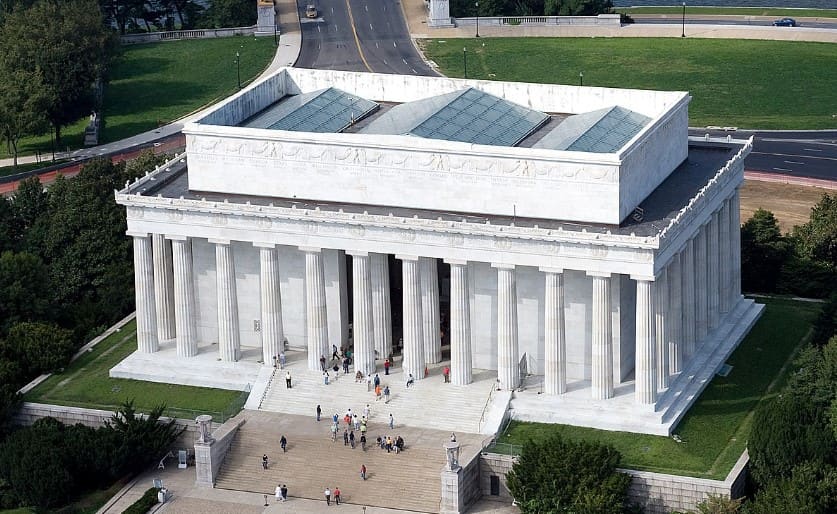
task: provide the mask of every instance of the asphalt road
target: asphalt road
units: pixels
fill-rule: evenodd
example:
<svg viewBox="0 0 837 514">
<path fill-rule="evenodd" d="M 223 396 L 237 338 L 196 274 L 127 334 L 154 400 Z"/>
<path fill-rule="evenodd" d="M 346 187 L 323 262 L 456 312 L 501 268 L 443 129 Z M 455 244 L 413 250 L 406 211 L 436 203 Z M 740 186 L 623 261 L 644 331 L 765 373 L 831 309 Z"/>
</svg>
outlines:
<svg viewBox="0 0 837 514">
<path fill-rule="evenodd" d="M 400 3 L 396 0 L 297 0 L 302 29 L 302 45 L 297 67 L 403 74 L 436 75 L 434 71 L 426 65 L 411 41 Z M 697 129 L 692 131 L 692 135 L 702 135 L 708 132 L 715 136 L 731 135 L 743 139 L 755 136 L 754 147 L 745 164 L 747 170 L 832 180 L 837 180 L 837 131 L 825 132 L 770 132 L 732 131 Z M 314 1 L 320 15 L 315 19 L 305 19 L 305 6 L 310 1 Z M 718 24 L 718 20 L 701 20 L 691 19 L 687 22 Z M 793 28 L 777 27 L 776 30 L 793 30 Z M 671 23 L 671 19 L 659 21 Z"/>
<path fill-rule="evenodd" d="M 685 22 L 687 26 L 692 24 L 715 25 L 733 25 L 756 26 L 772 26 L 772 20 L 749 20 L 745 17 L 721 19 L 717 18 L 704 18 L 687 16 Z M 670 15 L 666 18 L 633 16 L 636 24 L 682 24 L 682 18 L 675 15 Z M 816 28 L 837 29 L 837 18 L 833 21 L 799 22 L 799 27 L 775 27 L 775 30 L 794 30 L 801 27 L 808 28 Z"/>
<path fill-rule="evenodd" d="M 434 71 L 425 64 L 413 45 L 404 19 L 400 3 L 395 0 L 313 0 L 320 14 L 316 19 L 305 18 L 304 11 L 307 0 L 297 0 L 302 30 L 302 45 L 297 67 L 354 71 L 366 71 L 397 74 L 436 75 Z"/>
</svg>

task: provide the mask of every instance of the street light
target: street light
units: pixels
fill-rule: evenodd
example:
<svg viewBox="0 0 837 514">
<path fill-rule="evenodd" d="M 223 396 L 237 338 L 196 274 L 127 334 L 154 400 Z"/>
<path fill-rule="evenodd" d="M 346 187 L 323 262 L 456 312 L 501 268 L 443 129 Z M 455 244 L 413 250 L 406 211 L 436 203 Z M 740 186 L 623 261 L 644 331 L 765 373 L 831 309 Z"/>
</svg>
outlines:
<svg viewBox="0 0 837 514">
<path fill-rule="evenodd" d="M 479 13 L 480 15 L 479 8 L 479 1 L 475 2 L 476 12 L 476 36 L 474 37 L 478 38 L 480 37 L 479 32 Z"/>
<path fill-rule="evenodd" d="M 467 48 L 463 47 L 463 54 L 464 74 L 464 78 L 467 79 Z"/>
<path fill-rule="evenodd" d="M 237 75 L 238 89 L 241 89 L 240 67 L 240 53 L 236 51 L 236 61 L 235 61 L 237 68 Z"/>
<path fill-rule="evenodd" d="M 583 71 L 579 73 L 579 76 L 580 86 L 583 86 Z"/>
<path fill-rule="evenodd" d="M 682 5 L 683 8 L 682 13 L 682 32 L 681 37 L 685 38 L 686 37 L 685 32 L 685 20 L 686 2 L 683 2 Z"/>
</svg>

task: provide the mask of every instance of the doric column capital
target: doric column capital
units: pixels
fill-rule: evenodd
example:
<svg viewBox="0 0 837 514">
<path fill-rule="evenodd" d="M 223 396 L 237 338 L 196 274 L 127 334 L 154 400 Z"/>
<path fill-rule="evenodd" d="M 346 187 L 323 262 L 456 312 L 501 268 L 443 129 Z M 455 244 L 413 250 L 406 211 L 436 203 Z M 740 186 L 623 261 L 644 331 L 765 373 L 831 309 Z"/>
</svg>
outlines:
<svg viewBox="0 0 837 514">
<path fill-rule="evenodd" d="M 276 243 L 262 242 L 252 242 L 252 244 L 255 248 L 266 249 L 275 249 L 277 245 Z"/>
<path fill-rule="evenodd" d="M 465 260 L 451 259 L 444 259 L 443 262 L 452 266 L 459 265 L 459 266 L 463 266 L 467 265 L 469 261 Z"/>
<path fill-rule="evenodd" d="M 307 253 L 320 253 L 322 252 L 322 248 L 318 247 L 311 247 L 301 246 L 297 248 L 302 252 Z"/>
<path fill-rule="evenodd" d="M 396 254 L 395 257 L 396 259 L 404 261 L 418 261 L 420 256 L 401 254 Z"/>
<path fill-rule="evenodd" d="M 609 272 L 593 271 L 586 271 L 586 275 L 590 277 L 599 278 L 609 278 L 613 275 Z"/>
<path fill-rule="evenodd" d="M 491 267 L 500 270 L 512 270 L 516 269 L 516 265 L 512 264 L 502 263 L 491 263 Z"/>
<path fill-rule="evenodd" d="M 345 253 L 353 257 L 369 257 L 369 252 L 364 251 L 350 250 L 346 250 Z"/>
<path fill-rule="evenodd" d="M 646 282 L 652 282 L 656 281 L 657 277 L 657 276 L 648 275 L 640 274 L 631 274 L 630 276 L 631 280 L 633 280 L 639 282 L 639 281 Z"/>
<path fill-rule="evenodd" d="M 165 237 L 167 239 L 173 241 L 185 242 L 190 240 L 189 236 L 178 235 L 174 235 L 166 234 Z"/>
<path fill-rule="evenodd" d="M 211 244 L 217 245 L 228 246 L 231 244 L 231 241 L 228 239 L 211 238 L 207 241 Z"/>
<path fill-rule="evenodd" d="M 127 232 L 126 230 L 126 235 L 130 237 L 147 237 L 152 234 L 148 233 L 150 232 L 142 231 L 138 231 L 128 230 Z"/>
<path fill-rule="evenodd" d="M 560 274 L 564 273 L 564 269 L 563 268 L 543 267 L 539 267 L 539 271 L 545 273 L 549 273 Z"/>
</svg>

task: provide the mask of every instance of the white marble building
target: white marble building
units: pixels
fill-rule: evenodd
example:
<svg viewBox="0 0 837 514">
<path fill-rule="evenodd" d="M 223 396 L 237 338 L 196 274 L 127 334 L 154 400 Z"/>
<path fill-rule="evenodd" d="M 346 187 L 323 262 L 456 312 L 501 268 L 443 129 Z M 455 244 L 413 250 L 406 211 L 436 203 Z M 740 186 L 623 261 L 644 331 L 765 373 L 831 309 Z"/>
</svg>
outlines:
<svg viewBox="0 0 837 514">
<path fill-rule="evenodd" d="M 290 346 L 308 350 L 308 369 L 319 370 L 319 357 L 348 342 L 351 321 L 356 370 L 372 371 L 403 334 L 403 370 L 421 380 L 425 364 L 449 359 L 453 384 L 469 384 L 473 369 L 496 370 L 499 388 L 544 392 L 530 397 L 520 390 L 512 404 L 517 417 L 667 434 L 759 315 L 760 309 L 740 293 L 739 188 L 751 142 L 688 139 L 688 93 L 386 75 L 287 68 L 223 101 L 200 121 L 186 125 L 187 153 L 116 193 L 116 200 L 127 207 L 128 233 L 134 240 L 139 354 L 154 354 L 162 342 L 172 340 L 181 359 L 209 353 L 222 362 L 271 362 L 285 338 Z M 442 352 L 439 322 L 449 320 L 450 357 Z"/>
</svg>

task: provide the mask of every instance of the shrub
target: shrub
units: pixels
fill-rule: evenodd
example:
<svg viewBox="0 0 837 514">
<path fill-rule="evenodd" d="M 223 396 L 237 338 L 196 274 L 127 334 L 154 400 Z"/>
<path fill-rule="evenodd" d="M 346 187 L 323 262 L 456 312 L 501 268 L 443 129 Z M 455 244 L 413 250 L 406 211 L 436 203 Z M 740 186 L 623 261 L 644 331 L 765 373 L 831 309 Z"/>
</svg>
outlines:
<svg viewBox="0 0 837 514">
<path fill-rule="evenodd" d="M 831 466 L 806 463 L 794 468 L 788 477 L 771 482 L 762 490 L 758 493 L 753 502 L 747 505 L 746 514 L 829 514 L 837 511 L 837 469 Z"/>
<path fill-rule="evenodd" d="M 524 445 L 519 459 L 507 476 L 509 489 L 523 513 L 558 512 L 591 513 L 621 513 L 625 508 L 630 477 L 616 471 L 621 456 L 612 446 L 595 443 L 567 441 L 556 435 L 540 441 L 530 441 Z"/>
<path fill-rule="evenodd" d="M 159 489 L 152 487 L 145 492 L 139 499 L 122 512 L 125 514 L 144 514 L 150 510 L 154 506 L 158 503 L 158 495 Z"/>
<path fill-rule="evenodd" d="M 174 419 L 167 422 L 161 422 L 160 417 L 165 409 L 164 405 L 156 406 L 146 417 L 137 413 L 132 400 L 124 403 L 122 407 L 114 414 L 103 429 L 114 442 L 115 450 L 113 461 L 116 467 L 113 471 L 115 476 L 140 471 L 161 457 L 164 452 L 176 439 L 183 429 L 178 428 Z"/>
<path fill-rule="evenodd" d="M 813 343 L 820 346 L 826 344 L 827 341 L 837 334 L 837 293 L 833 293 L 822 306 L 820 313 L 814 323 L 813 330 L 814 330 L 812 338 Z"/>
<path fill-rule="evenodd" d="M 740 511 L 742 504 L 742 500 L 738 499 L 734 499 L 721 495 L 710 494 L 706 499 L 696 505 L 696 512 L 700 514 L 735 514 Z"/>
<path fill-rule="evenodd" d="M 28 374 L 39 374 L 57 371 L 65 366 L 70 360 L 75 349 L 71 331 L 59 327 L 51 323 L 29 322 L 22 322 L 12 326 L 6 341 L 7 350 L 24 368 Z"/>
<path fill-rule="evenodd" d="M 832 461 L 834 454 L 835 440 L 825 420 L 824 412 L 811 399 L 797 395 L 786 395 L 763 404 L 757 408 L 753 421 L 753 426 L 748 444 L 750 459 L 750 471 L 755 482 L 763 487 L 772 481 L 788 478 L 791 471 L 796 465 L 806 462 L 820 463 L 824 464 Z"/>
</svg>

